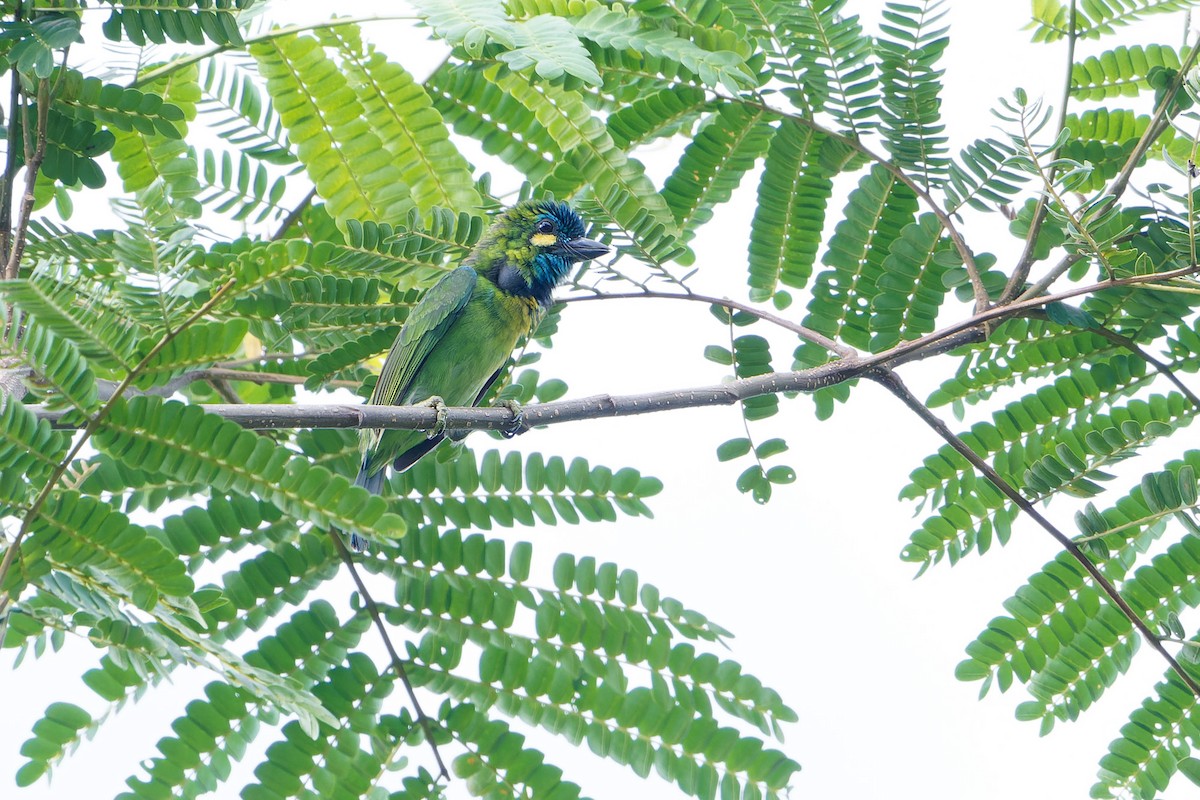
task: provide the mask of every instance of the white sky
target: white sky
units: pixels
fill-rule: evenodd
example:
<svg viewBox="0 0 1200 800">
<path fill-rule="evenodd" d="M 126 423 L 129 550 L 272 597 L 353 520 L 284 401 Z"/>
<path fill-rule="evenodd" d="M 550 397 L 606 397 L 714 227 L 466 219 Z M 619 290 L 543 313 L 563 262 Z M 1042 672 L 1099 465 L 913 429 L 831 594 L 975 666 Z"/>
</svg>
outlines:
<svg viewBox="0 0 1200 800">
<path fill-rule="evenodd" d="M 917 582 L 897 554 L 918 521 L 895 498 L 910 470 L 941 443 L 878 388 L 864 384 L 827 424 L 817 423 L 806 400 L 783 403 L 781 415 L 756 427 L 756 437 L 785 436 L 793 449 L 778 461 L 795 466 L 800 478 L 760 508 L 732 485 L 745 463 L 718 464 L 713 449 L 743 431 L 738 410 L 727 407 L 561 426 L 523 436 L 514 446 L 550 454 L 585 455 L 595 464 L 634 467 L 665 480 L 666 491 L 651 500 L 655 521 L 621 519 L 616 525 L 500 530 L 491 534 L 535 543 L 535 568 L 547 569 L 559 550 L 614 561 L 738 634 L 730 657 L 781 694 L 800 716 L 782 749 L 804 766 L 794 779 L 792 797 L 986 798 L 1086 796 L 1106 746 L 1165 666 L 1144 647 L 1129 674 L 1075 725 L 1060 724 L 1051 736 L 1040 740 L 1036 724 L 1016 722 L 1012 708 L 1027 697 L 1021 688 L 977 702 L 978 684 L 959 684 L 952 675 L 966 644 L 999 612 L 1001 601 L 1057 551 L 1049 537 L 1022 521 L 1007 548 L 932 569 Z M 568 307 L 553 349 L 544 356 L 540 370 L 567 380 L 573 397 L 708 385 L 722 379 L 722 369 L 702 359 L 703 346 L 725 336 L 703 306 L 638 300 L 616 309 L 597 302 Z M 1063 76 L 1063 45 L 1029 45 L 1027 2 L 953 2 L 944 112 L 955 150 L 990 130 L 993 101 L 1018 85 L 1057 104 Z M 172 686 L 162 687 L 120 714 L 57 771 L 53 782 L 11 794 L 21 800 L 115 796 L 174 719 L 212 676 L 178 673 Z M 27 664 L 7 678 L 0 740 L 0 796 L 8 797 L 20 745 L 49 702 L 64 700 L 95 711 L 103 707 L 78 679 L 100 653 L 74 642 L 65 652 Z M 756 181 L 748 178 L 740 195 L 694 243 L 708 290 L 744 296 L 745 244 Z M 680 796 L 655 777 L 643 782 L 621 767 L 541 738 L 552 759 L 593 798 Z M 1176 14 L 1129 30 L 1127 41 L 1182 41 L 1184 19 Z M 974 248 L 998 253 L 1001 267 L 1012 261 L 1013 245 L 984 220 L 966 230 Z M 953 371 L 953 362 L 907 366 L 902 374 L 921 394 Z M 406 42 L 391 55 L 420 75 L 423 53 Z M 1195 789 L 1180 776 L 1167 797 L 1195 797 Z M 1051 518 L 1073 529 L 1066 506 L 1051 509 Z M 880 1 L 850 3 L 875 20 Z M 373 3 L 339 5 L 344 13 L 365 13 Z M 789 349 L 775 348 L 777 366 L 786 367 Z M 220 797 L 233 796 L 243 783 L 234 781 Z M 646 161 L 668 169 L 665 158 Z"/>
</svg>

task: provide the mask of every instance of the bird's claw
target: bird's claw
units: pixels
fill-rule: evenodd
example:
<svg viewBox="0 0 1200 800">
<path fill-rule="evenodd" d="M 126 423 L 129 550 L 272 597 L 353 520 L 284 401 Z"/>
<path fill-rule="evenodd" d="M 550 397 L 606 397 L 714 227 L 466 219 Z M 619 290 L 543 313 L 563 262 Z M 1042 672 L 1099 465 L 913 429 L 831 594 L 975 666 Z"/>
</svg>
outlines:
<svg viewBox="0 0 1200 800">
<path fill-rule="evenodd" d="M 436 410 L 436 418 L 434 426 L 427 435 L 428 440 L 434 438 L 444 433 L 447 426 L 448 416 L 447 407 L 442 397 L 434 395 L 419 404 Z"/>
<path fill-rule="evenodd" d="M 512 413 L 513 418 L 506 428 L 500 431 L 505 438 L 512 438 L 528 431 L 530 427 L 525 420 L 523 410 L 520 404 L 513 400 L 509 399 L 497 401 L 497 406 L 506 408 Z"/>
</svg>

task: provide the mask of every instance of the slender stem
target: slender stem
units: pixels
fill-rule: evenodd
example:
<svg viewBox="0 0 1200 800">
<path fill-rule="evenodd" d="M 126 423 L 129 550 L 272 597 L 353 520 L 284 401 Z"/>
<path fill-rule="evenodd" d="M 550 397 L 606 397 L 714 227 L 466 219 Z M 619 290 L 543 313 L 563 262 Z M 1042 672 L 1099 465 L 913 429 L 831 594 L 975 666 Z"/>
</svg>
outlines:
<svg viewBox="0 0 1200 800">
<path fill-rule="evenodd" d="M 27 233 L 35 200 L 35 190 L 38 173 L 46 152 L 47 140 L 47 127 L 50 99 L 49 79 L 43 79 L 38 82 L 35 142 L 31 147 L 27 144 L 27 156 L 25 164 L 25 187 L 15 231 L 10 236 L 11 245 L 3 272 L 5 279 L 15 279 L 19 274 L 20 261 L 24 251 Z M 29 134 L 28 121 L 24 129 L 24 136 L 27 142 Z"/>
<path fill-rule="evenodd" d="M 87 423 L 71 449 L 54 470 L 29 508 L 16 535 L 5 551 L 3 559 L 0 563 L 0 588 L 4 585 L 20 545 L 43 506 L 84 445 L 100 426 L 118 400 L 150 362 L 182 332 L 209 313 L 235 284 L 237 279 L 231 278 L 214 293 L 212 297 L 177 328 L 165 334 L 119 384 L 105 404 Z M 10 601 L 10 596 L 5 592 L 0 592 L 0 618 Z"/>
<path fill-rule="evenodd" d="M 330 529 L 329 535 L 339 556 L 347 568 L 363 600 L 364 606 L 380 634 L 394 669 L 405 688 L 412 704 L 419 723 L 433 752 L 441 777 L 449 780 L 449 772 L 442 758 L 433 734 L 432 721 L 422 709 L 401 657 L 393 644 L 376 602 L 369 592 L 355 565 L 353 557 L 345 545 L 339 532 Z"/>
<path fill-rule="evenodd" d="M 301 217 L 303 213 L 311 204 L 317 195 L 315 186 L 305 196 L 288 214 L 283 220 L 270 240 L 275 241 L 282 239 L 287 232 Z"/>
<path fill-rule="evenodd" d="M 7 113 L 9 124 L 4 172 L 0 180 L 0 263 L 8 264 L 11 240 L 13 194 L 17 169 L 17 154 L 13 135 L 19 112 L 20 96 L 20 79 L 16 69 L 9 69 L 10 93 Z M 20 22 L 23 17 L 23 0 L 17 0 L 14 13 L 14 22 Z"/>
<path fill-rule="evenodd" d="M 1022 254 L 1009 278 L 999 301 L 1002 305 L 1019 295 L 1032 267 L 1036 250 L 1036 243 L 1048 211 L 1045 195 L 1041 195 L 1037 202 Z M 1065 126 L 1071 92 L 1077 35 L 1077 0 L 1071 0 L 1069 11 L 1067 38 L 1066 72 L 1055 135 L 1059 134 Z M 1049 154 L 1051 162 L 1057 158 L 1058 148 Z M 1049 179 L 1054 180 L 1057 169 L 1053 168 Z"/>
<path fill-rule="evenodd" d="M 1076 263 L 1084 257 L 1078 253 L 1069 253 L 1061 259 L 1059 263 L 1044 276 L 1026 289 L 1016 298 L 1019 302 L 1039 295 L 1064 274 Z"/>
<path fill-rule="evenodd" d="M 934 414 L 911 393 L 896 374 L 890 370 L 880 369 L 865 375 L 887 388 L 955 450 L 967 460 L 1018 507 L 1056 540 L 1084 569 L 1095 583 L 1150 644 L 1167 662 L 1171 668 L 1196 697 L 1200 698 L 1200 685 L 1164 646 L 1162 641 L 1123 597 L 1112 583 L 1080 549 L 1075 542 L 1044 517 L 1029 500 L 1003 478 L 981 457 L 949 429 L 941 419 Z"/>
</svg>

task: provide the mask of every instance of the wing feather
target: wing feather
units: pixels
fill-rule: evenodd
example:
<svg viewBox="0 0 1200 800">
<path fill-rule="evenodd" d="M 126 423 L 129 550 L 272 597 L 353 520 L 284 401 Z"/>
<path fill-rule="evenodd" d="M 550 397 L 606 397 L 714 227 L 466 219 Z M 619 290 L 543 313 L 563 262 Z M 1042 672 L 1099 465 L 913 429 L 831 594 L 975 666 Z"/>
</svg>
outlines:
<svg viewBox="0 0 1200 800">
<path fill-rule="evenodd" d="M 464 266 L 451 271 L 432 287 L 412 311 L 386 358 L 377 383 L 368 402 L 377 405 L 393 405 L 403 398 L 410 388 L 422 364 L 465 308 L 474 291 L 478 276 L 474 269 Z"/>
</svg>

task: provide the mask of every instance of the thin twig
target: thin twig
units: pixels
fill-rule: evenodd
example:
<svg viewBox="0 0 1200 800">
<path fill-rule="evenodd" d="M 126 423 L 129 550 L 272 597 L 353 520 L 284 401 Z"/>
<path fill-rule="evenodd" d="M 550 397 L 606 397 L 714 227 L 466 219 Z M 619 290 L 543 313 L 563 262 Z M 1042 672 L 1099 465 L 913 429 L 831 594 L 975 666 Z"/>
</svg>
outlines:
<svg viewBox="0 0 1200 800">
<path fill-rule="evenodd" d="M 1022 292 L 1016 299 L 1022 301 L 1039 295 L 1064 274 L 1076 263 L 1084 257 L 1081 253 L 1068 253 L 1045 275 Z"/>
<path fill-rule="evenodd" d="M 765 321 L 771 322 L 794 333 L 800 338 L 817 345 L 848 360 L 856 359 L 859 355 L 855 349 L 837 342 L 802 325 L 742 303 L 732 300 L 693 293 L 668 293 L 647 290 L 639 292 L 588 295 L 565 298 L 561 302 L 573 303 L 606 299 L 662 299 L 690 301 L 722 306 L 728 309 L 747 313 Z"/>
<path fill-rule="evenodd" d="M 1170 382 L 1174 384 L 1185 397 L 1195 406 L 1200 408 L 1200 399 L 1177 375 L 1170 365 L 1153 356 L 1142 348 L 1133 340 L 1103 326 L 1088 329 L 1095 334 L 1133 353 L 1151 365 Z M 1032 312 L 1026 315 L 1042 319 L 1047 319 L 1045 312 Z"/>
<path fill-rule="evenodd" d="M 890 370 L 882 369 L 865 375 L 886 388 L 918 416 L 957 452 L 965 458 L 1018 507 L 1056 540 L 1084 568 L 1095 583 L 1169 665 L 1196 697 L 1200 698 L 1200 685 L 1164 646 L 1159 638 L 1136 611 L 1132 609 L 1112 583 L 1080 549 L 1074 541 L 1055 526 L 1038 511 L 1036 507 L 948 428 L 945 424 L 911 393 L 896 374 Z"/>
<path fill-rule="evenodd" d="M 1035 209 L 1022 254 L 1009 278 L 998 302 L 1002 304 L 1010 301 L 1019 295 L 1032 267 L 1036 250 L 1037 240 L 1048 212 L 1045 194 L 1040 194 Z M 1067 38 L 1066 73 L 1055 134 L 1057 136 L 1065 126 L 1069 101 L 1071 94 L 1075 50 L 1077 41 L 1077 0 L 1071 0 L 1069 11 Z M 1057 159 L 1058 147 L 1048 155 L 1052 162 Z M 1057 166 L 1050 171 L 1050 180 L 1054 180 L 1057 172 Z"/>
<path fill-rule="evenodd" d="M 345 545 L 339 532 L 330 529 L 329 535 L 341 559 L 346 566 L 363 600 L 364 606 L 380 634 L 393 666 L 407 692 L 420 725 L 431 748 L 442 778 L 449 780 L 449 773 L 441 755 L 433 734 L 432 721 L 422 709 L 401 657 L 393 644 L 376 602 L 369 592 L 355 565 L 353 557 Z"/>
<path fill-rule="evenodd" d="M 300 218 L 305 210 L 309 207 L 316 195 L 316 189 L 314 186 L 306 195 L 297 206 L 293 208 L 283 220 L 270 240 L 275 241 L 282 239 L 287 232 Z"/>
<path fill-rule="evenodd" d="M 4 172 L 0 180 L 0 263 L 7 264 L 9 259 L 12 222 L 12 205 L 17 166 L 17 153 L 14 143 L 15 122 L 19 113 L 20 95 L 20 78 L 16 69 L 10 69 L 10 94 L 7 112 L 9 124 Z M 14 12 L 14 23 L 19 23 L 23 18 L 23 0 L 17 0 Z M 11 278 L 6 274 L 5 279 Z"/>
</svg>

